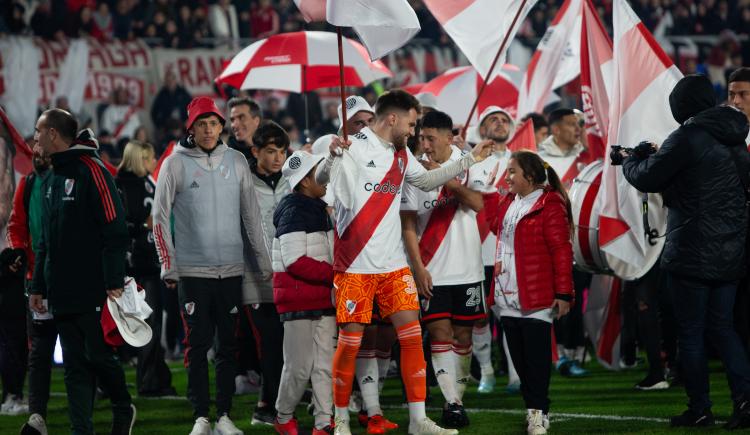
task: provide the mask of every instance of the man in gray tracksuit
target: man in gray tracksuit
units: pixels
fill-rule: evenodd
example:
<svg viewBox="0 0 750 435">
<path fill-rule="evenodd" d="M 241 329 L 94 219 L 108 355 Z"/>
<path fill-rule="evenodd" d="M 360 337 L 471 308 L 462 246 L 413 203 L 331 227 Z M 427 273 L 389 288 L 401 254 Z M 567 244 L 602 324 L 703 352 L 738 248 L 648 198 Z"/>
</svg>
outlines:
<svg viewBox="0 0 750 435">
<path fill-rule="evenodd" d="M 260 274 L 270 279 L 271 267 L 268 248 L 263 234 L 260 213 L 247 161 L 240 153 L 227 147 L 219 138 L 224 122 L 223 117 L 211 98 L 197 97 L 188 106 L 187 137 L 178 143 L 173 154 L 165 160 L 158 178 L 153 209 L 154 235 L 161 265 L 161 277 L 171 289 L 178 284 L 180 306 L 186 330 L 185 362 L 188 373 L 188 396 L 194 408 L 195 423 L 191 435 L 207 435 L 211 433 L 209 420 L 209 396 L 207 352 L 213 343 L 214 330 L 219 338 L 216 356 L 216 397 L 217 419 L 215 434 L 242 435 L 229 418 L 235 384 L 236 360 L 235 321 L 242 303 L 241 290 L 244 268 L 243 239 L 248 241 Z M 173 218 L 174 242 L 170 228 L 170 218 Z"/>
</svg>

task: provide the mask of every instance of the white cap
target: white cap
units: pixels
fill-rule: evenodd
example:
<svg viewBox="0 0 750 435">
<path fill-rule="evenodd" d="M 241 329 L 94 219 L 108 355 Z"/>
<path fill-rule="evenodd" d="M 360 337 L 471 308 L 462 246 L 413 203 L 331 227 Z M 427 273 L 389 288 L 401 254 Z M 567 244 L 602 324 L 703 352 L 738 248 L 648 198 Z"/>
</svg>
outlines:
<svg viewBox="0 0 750 435">
<path fill-rule="evenodd" d="M 282 174 L 288 181 L 292 190 L 320 161 L 325 160 L 325 156 L 320 154 L 316 155 L 310 154 L 309 152 L 298 150 L 293 153 L 285 162 L 282 168 Z"/>
<path fill-rule="evenodd" d="M 440 110 L 438 106 L 437 100 L 435 96 L 431 93 L 427 92 L 421 92 L 417 94 L 416 93 L 415 97 L 419 102 L 422 107 L 426 107 L 431 108 L 435 110 Z"/>
<path fill-rule="evenodd" d="M 346 98 L 347 119 L 351 118 L 352 116 L 361 111 L 371 112 L 369 113 L 375 114 L 375 111 L 363 97 L 354 95 Z M 338 110 L 338 116 L 341 126 L 344 122 L 342 114 L 342 107 L 339 103 Z"/>
<path fill-rule="evenodd" d="M 330 152 L 329 147 L 333 138 L 338 137 L 334 134 L 328 134 L 320 137 L 314 141 L 311 147 L 311 153 L 314 155 L 326 155 Z"/>
<path fill-rule="evenodd" d="M 125 314 L 118 303 L 107 297 L 107 303 L 109 311 L 118 331 L 125 342 L 134 347 L 143 347 L 151 341 L 153 332 L 150 326 L 143 319 L 131 314 Z"/>
<path fill-rule="evenodd" d="M 509 118 L 510 122 L 509 139 L 513 135 L 515 128 L 515 123 L 512 117 L 508 111 L 498 106 L 487 106 L 484 111 L 480 114 L 477 125 L 477 134 L 480 127 L 486 118 L 495 113 L 503 113 Z"/>
</svg>

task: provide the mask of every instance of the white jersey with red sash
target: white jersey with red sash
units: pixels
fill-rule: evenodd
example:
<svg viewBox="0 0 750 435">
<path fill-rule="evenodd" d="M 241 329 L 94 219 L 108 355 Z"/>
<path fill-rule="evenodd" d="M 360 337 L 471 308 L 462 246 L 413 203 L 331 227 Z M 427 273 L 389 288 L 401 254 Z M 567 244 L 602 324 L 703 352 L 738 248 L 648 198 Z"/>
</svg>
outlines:
<svg viewBox="0 0 750 435">
<path fill-rule="evenodd" d="M 481 245 L 475 212 L 469 208 L 459 204 L 455 198 L 450 195 L 443 186 L 428 192 L 424 192 L 406 183 L 401 201 L 401 210 L 417 211 L 417 233 L 420 238 L 419 244 L 422 261 L 432 277 L 433 284 L 441 286 L 473 283 L 482 281 L 484 277 L 481 254 Z M 463 154 L 457 147 L 451 145 L 452 153 L 449 160 L 444 162 L 441 166 L 460 159 Z M 466 182 L 466 172 L 459 180 Z"/>
<path fill-rule="evenodd" d="M 578 142 L 572 149 L 567 152 L 563 152 L 556 143 L 553 136 L 550 136 L 538 145 L 538 153 L 555 171 L 566 189 L 570 189 L 573 181 L 584 167 L 588 164 L 590 159 L 583 146 Z"/>
<path fill-rule="evenodd" d="M 392 272 L 408 266 L 402 239 L 399 209 L 404 181 L 427 172 L 408 149 L 397 150 L 392 144 L 384 142 L 367 127 L 360 132 L 349 137 L 352 142 L 349 151 L 358 168 L 356 186 L 353 195 L 353 205 L 351 209 L 346 209 L 338 199 L 334 202 L 335 216 L 334 267 L 335 271 L 362 274 L 376 274 Z"/>
<path fill-rule="evenodd" d="M 468 187 L 483 193 L 484 208 L 476 215 L 482 248 L 482 260 L 484 266 L 493 266 L 495 261 L 495 253 L 497 242 L 497 215 L 500 199 L 508 190 L 505 181 L 507 166 L 511 153 L 508 149 L 504 151 L 498 151 L 494 152 L 484 160 L 471 167 L 469 171 L 469 180 Z"/>
</svg>

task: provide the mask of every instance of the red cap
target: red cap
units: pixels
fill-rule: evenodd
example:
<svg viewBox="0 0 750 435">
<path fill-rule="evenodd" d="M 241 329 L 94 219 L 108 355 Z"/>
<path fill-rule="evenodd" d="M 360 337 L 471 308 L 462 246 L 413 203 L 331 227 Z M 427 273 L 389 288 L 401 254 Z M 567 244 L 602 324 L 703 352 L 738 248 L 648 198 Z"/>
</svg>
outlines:
<svg viewBox="0 0 750 435">
<path fill-rule="evenodd" d="M 206 97 L 196 97 L 187 105 L 188 119 L 185 128 L 190 129 L 197 118 L 203 115 L 211 113 L 219 117 L 219 118 L 223 126 L 225 123 L 225 119 L 216 105 L 213 99 Z"/>
<path fill-rule="evenodd" d="M 100 321 L 102 328 L 105 343 L 111 346 L 118 347 L 124 345 L 125 341 L 120 333 L 109 309 L 108 305 L 105 300 Z"/>
</svg>

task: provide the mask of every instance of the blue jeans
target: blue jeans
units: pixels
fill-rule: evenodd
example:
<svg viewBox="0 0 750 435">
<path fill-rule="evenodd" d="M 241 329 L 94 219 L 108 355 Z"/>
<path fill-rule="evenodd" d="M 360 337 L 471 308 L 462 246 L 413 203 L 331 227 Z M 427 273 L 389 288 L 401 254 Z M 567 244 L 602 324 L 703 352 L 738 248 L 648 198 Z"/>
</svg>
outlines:
<svg viewBox="0 0 750 435">
<path fill-rule="evenodd" d="M 733 310 L 737 287 L 737 282 L 699 280 L 670 273 L 669 279 L 679 331 L 679 354 L 682 365 L 686 391 L 689 398 L 688 407 L 695 412 L 701 412 L 710 408 L 708 367 L 704 340 L 709 339 L 717 349 L 724 366 L 732 396 L 735 403 L 743 399 L 750 399 L 750 365 L 743 347 L 733 327 Z"/>
</svg>

